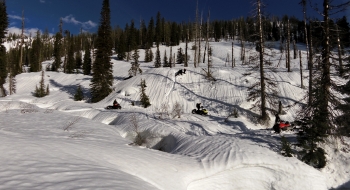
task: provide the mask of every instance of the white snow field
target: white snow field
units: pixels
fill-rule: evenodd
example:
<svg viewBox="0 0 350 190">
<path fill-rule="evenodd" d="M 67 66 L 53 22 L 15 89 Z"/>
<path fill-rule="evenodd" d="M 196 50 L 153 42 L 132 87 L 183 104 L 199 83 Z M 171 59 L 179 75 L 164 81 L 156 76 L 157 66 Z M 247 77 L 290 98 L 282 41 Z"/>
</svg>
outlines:
<svg viewBox="0 0 350 190">
<path fill-rule="evenodd" d="M 236 65 L 233 69 L 230 63 L 225 63 L 227 54 L 231 54 L 231 42 L 211 42 L 213 50 L 213 75 L 217 79 L 214 83 L 204 78 L 206 63 L 200 63 L 196 69 L 193 65 L 193 50 L 189 51 L 191 58 L 186 74 L 175 77 L 175 72 L 184 68 L 183 64 L 177 64 L 172 68 L 154 68 L 153 63 L 143 63 L 144 51 L 140 49 L 140 57 L 142 74 L 127 80 L 130 63 L 112 58 L 114 79 L 113 92 L 103 100 L 93 104 L 88 102 L 91 76 L 50 72 L 45 72 L 45 84 L 49 84 L 51 94 L 42 98 L 33 97 L 33 93 L 41 78 L 41 72 L 19 74 L 17 78 L 17 93 L 0 99 L 0 189 L 85 189 L 149 190 L 154 189 L 171 190 L 226 190 L 230 189 L 279 190 L 317 190 L 337 188 L 342 189 L 350 188 L 350 151 L 337 141 L 330 146 L 326 146 L 328 165 L 322 169 L 316 169 L 293 157 L 289 158 L 282 156 L 280 150 L 281 136 L 295 141 L 295 134 L 291 132 L 272 133 L 273 114 L 269 125 L 263 126 L 256 122 L 259 113 L 249 110 L 253 102 L 247 102 L 247 88 L 257 80 L 256 76 L 243 76 L 252 67 L 241 63 L 239 59 L 240 49 L 237 41 L 234 50 Z M 279 50 L 275 49 L 276 56 L 269 59 L 276 68 L 268 71 L 277 82 L 279 95 L 284 106 L 301 101 L 306 92 L 300 85 L 299 59 L 292 59 L 292 72 L 288 72 L 284 66 L 284 55 L 278 67 L 280 56 Z M 144 146 L 132 145 L 133 132 L 130 118 L 135 115 L 140 131 L 147 133 L 149 137 Z M 159 116 L 163 104 L 169 104 L 169 114 L 176 102 L 183 106 L 183 113 L 180 118 L 169 116 Z M 152 105 L 145 109 L 138 103 L 141 78 L 146 80 L 146 92 Z M 286 115 L 280 115 L 283 120 L 293 121 L 300 107 L 285 108 Z M 208 116 L 195 115 L 190 112 L 199 101 L 209 112 Z M 78 84 L 82 86 L 87 99 L 83 101 L 74 101 L 73 98 Z M 119 110 L 105 110 L 106 106 L 111 105 L 115 98 L 123 108 Z M 303 75 L 307 77 L 306 62 L 306 52 L 303 52 Z M 227 117 L 235 107 L 239 113 L 239 118 Z M 160 46 L 161 59 L 166 48 L 168 52 L 170 47 Z M 53 61 L 44 61 L 43 68 L 47 64 Z M 179 44 L 184 50 L 186 44 Z M 308 86 L 306 77 L 303 84 Z M 178 46 L 173 48 L 173 52 L 177 51 Z M 255 53 L 252 49 L 247 55 Z M 349 138 L 343 139 L 349 143 Z M 299 49 L 304 49 L 300 44 Z"/>
</svg>

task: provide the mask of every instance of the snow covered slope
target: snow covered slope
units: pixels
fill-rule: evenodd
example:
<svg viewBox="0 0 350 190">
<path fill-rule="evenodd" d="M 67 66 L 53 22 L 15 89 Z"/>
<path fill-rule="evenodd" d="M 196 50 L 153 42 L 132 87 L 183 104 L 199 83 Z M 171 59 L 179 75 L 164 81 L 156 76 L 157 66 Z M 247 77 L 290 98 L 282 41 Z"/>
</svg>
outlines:
<svg viewBox="0 0 350 190">
<path fill-rule="evenodd" d="M 231 53 L 231 42 L 211 43 L 213 50 L 213 67 L 215 82 L 208 81 L 205 77 L 206 64 L 202 63 L 195 69 L 191 63 L 185 74 L 175 77 L 175 72 L 185 67 L 179 63 L 173 68 L 153 68 L 153 63 L 141 63 L 142 74 L 127 80 L 130 63 L 113 59 L 114 91 L 102 101 L 92 104 L 85 101 L 75 102 L 73 98 L 77 85 L 81 85 L 87 98 L 91 76 L 50 72 L 45 72 L 45 84 L 50 84 L 50 95 L 42 98 L 35 98 L 32 94 L 41 77 L 41 73 L 24 73 L 17 76 L 17 93 L 0 99 L 0 151 L 4 154 L 0 155 L 0 163 L 4 166 L 0 170 L 0 189 L 165 189 L 169 190 L 238 189 L 326 189 L 339 187 L 350 181 L 349 153 L 341 151 L 332 152 L 330 147 L 327 155 L 331 164 L 321 170 L 314 169 L 295 158 L 287 158 L 280 155 L 280 135 L 276 135 L 256 122 L 257 114 L 250 110 L 251 103 L 246 101 L 248 88 L 256 79 L 251 76 L 243 76 L 251 68 L 238 61 L 240 50 L 239 46 L 235 46 L 236 67 L 232 68 L 230 63 L 225 63 L 227 53 Z M 305 92 L 300 86 L 299 59 L 292 61 L 292 72 L 288 72 L 281 66 L 270 72 L 278 83 L 279 95 L 284 105 L 295 103 L 301 99 Z M 132 115 L 136 116 L 141 131 L 146 131 L 153 136 L 147 142 L 147 148 L 130 145 L 133 134 L 130 119 Z M 177 101 L 183 106 L 183 113 L 180 118 L 166 117 L 159 119 L 159 113 L 163 104 L 169 104 L 169 113 Z M 146 80 L 146 92 L 152 105 L 145 109 L 138 104 L 141 78 Z M 197 102 L 201 102 L 203 106 L 209 110 L 209 116 L 192 115 L 191 111 Z M 295 116 L 298 106 L 286 110 L 286 115 L 280 116 L 285 120 L 292 120 Z M 115 98 L 122 105 L 122 110 L 105 110 L 104 106 L 111 105 Z M 234 108 L 239 110 L 239 118 L 227 118 Z M 270 61 L 276 65 L 279 61 L 279 54 Z M 293 133 L 283 133 L 286 138 L 295 138 Z M 161 53 L 170 48 L 162 46 Z M 144 56 L 144 51 L 140 50 L 141 61 Z"/>
</svg>

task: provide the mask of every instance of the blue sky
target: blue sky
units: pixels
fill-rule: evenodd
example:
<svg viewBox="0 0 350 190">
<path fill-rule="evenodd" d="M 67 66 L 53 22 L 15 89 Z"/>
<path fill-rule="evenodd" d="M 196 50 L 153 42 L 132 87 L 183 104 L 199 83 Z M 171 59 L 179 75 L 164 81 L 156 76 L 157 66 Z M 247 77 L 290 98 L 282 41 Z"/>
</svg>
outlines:
<svg viewBox="0 0 350 190">
<path fill-rule="evenodd" d="M 11 32 L 19 31 L 21 27 L 21 19 L 22 11 L 24 11 L 25 22 L 25 26 L 27 33 L 39 30 L 43 31 L 46 29 L 51 33 L 57 33 L 60 18 L 64 19 L 63 29 L 75 34 L 79 33 L 80 29 L 91 32 L 96 32 L 98 27 L 100 17 L 100 13 L 102 5 L 102 0 L 7 0 L 6 3 L 10 23 L 9 30 Z M 121 26 L 122 28 L 133 19 L 138 26 L 140 18 L 146 20 L 146 25 L 151 17 L 155 18 L 158 11 L 160 11 L 161 15 L 167 20 L 180 22 L 185 21 L 194 21 L 196 4 L 197 0 L 110 0 L 111 18 L 111 22 L 112 26 Z M 211 20 L 218 19 L 228 19 L 237 18 L 241 16 L 251 16 L 253 12 L 252 0 L 199 0 L 199 10 L 205 19 L 209 9 L 211 13 Z M 297 3 L 301 0 L 264 0 L 266 7 L 265 11 L 271 15 L 275 15 L 280 16 L 285 14 L 302 18 L 301 6 Z M 317 3 L 322 3 L 322 0 L 312 0 Z M 314 13 L 309 6 L 308 11 Z M 334 0 L 338 2 L 343 0 Z"/>
</svg>

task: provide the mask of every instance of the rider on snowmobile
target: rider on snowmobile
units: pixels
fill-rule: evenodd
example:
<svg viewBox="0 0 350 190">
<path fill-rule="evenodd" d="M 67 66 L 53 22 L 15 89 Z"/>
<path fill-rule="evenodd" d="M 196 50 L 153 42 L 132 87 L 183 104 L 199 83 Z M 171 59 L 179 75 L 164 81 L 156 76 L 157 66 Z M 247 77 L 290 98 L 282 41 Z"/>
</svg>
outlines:
<svg viewBox="0 0 350 190">
<path fill-rule="evenodd" d="M 119 106 L 119 104 L 116 100 L 116 98 L 113 103 L 113 107 Z"/>
</svg>

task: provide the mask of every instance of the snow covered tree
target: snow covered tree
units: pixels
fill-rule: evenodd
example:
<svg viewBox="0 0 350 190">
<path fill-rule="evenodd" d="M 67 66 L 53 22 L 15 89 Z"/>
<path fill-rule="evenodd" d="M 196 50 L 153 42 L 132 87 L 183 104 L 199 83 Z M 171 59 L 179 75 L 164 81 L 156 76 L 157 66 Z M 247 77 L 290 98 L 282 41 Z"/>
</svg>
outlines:
<svg viewBox="0 0 350 190">
<path fill-rule="evenodd" d="M 145 90 L 146 92 L 146 84 L 145 80 L 141 79 L 140 90 L 140 99 L 141 105 L 145 108 L 149 107 L 151 105 L 150 102 L 148 95 L 147 97 Z"/>
<path fill-rule="evenodd" d="M 95 61 L 92 68 L 93 72 L 90 87 L 91 85 L 91 96 L 92 94 L 91 102 L 97 102 L 103 99 L 109 95 L 112 91 L 113 79 L 111 59 L 113 43 L 111 35 L 110 15 L 110 11 L 109 0 L 104 0 L 102 6 L 100 24 L 98 30 L 98 35 L 96 40 L 96 44 L 95 48 L 97 49 Z"/>
</svg>

